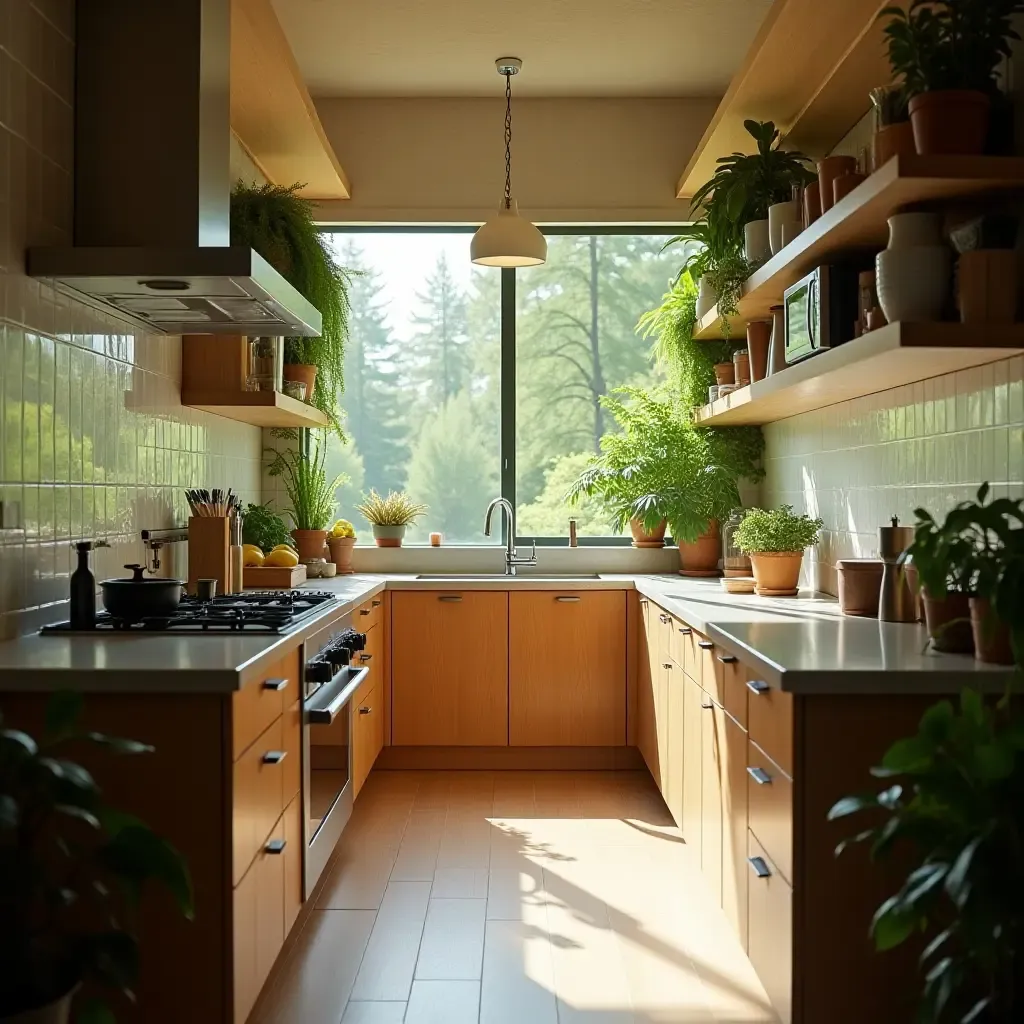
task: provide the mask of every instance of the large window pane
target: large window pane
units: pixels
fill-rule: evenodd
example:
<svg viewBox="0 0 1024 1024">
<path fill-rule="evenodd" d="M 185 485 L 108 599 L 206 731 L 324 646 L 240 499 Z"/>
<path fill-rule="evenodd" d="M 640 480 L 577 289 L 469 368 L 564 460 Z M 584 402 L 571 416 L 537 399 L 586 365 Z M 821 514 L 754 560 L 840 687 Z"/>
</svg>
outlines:
<svg viewBox="0 0 1024 1024">
<path fill-rule="evenodd" d="M 520 536 L 567 536 L 569 515 L 577 517 L 580 536 L 607 536 L 613 533 L 606 517 L 585 502 L 572 511 L 562 501 L 569 486 L 598 447 L 600 435 L 615 428 L 601 407 L 598 399 L 620 385 L 651 386 L 657 376 L 647 357 L 648 344 L 634 332 L 640 314 L 658 304 L 679 264 L 678 254 L 661 253 L 666 234 L 623 234 L 548 234 L 548 260 L 545 265 L 516 273 L 516 458 L 518 529 Z"/>
<path fill-rule="evenodd" d="M 482 525 L 486 503 L 500 492 L 500 273 L 472 266 L 468 257 L 468 234 L 409 232 L 329 234 L 339 264 L 352 270 L 350 338 L 345 364 L 346 389 L 343 398 L 349 444 L 332 443 L 328 471 L 346 473 L 351 481 L 339 489 L 341 512 L 366 536 L 370 532 L 353 508 L 363 492 L 406 489 L 414 501 L 425 502 L 430 510 L 406 536 L 410 543 L 424 543 L 430 531 L 443 531 L 447 543 L 483 543 Z"/>
</svg>

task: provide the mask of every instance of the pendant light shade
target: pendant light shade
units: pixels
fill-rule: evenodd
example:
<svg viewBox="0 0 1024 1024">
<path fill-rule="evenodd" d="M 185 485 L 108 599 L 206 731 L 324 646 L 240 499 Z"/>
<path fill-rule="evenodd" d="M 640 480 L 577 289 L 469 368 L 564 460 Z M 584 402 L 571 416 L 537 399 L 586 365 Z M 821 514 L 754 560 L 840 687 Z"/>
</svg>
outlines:
<svg viewBox="0 0 1024 1024">
<path fill-rule="evenodd" d="M 504 268 L 515 268 L 541 265 L 547 260 L 547 241 L 536 226 L 519 216 L 517 204 L 511 195 L 511 77 L 519 72 L 523 63 L 517 57 L 498 58 L 495 63 L 498 71 L 506 80 L 505 155 L 505 185 L 503 198 L 496 215 L 478 229 L 471 240 L 471 259 L 474 264 Z"/>
</svg>

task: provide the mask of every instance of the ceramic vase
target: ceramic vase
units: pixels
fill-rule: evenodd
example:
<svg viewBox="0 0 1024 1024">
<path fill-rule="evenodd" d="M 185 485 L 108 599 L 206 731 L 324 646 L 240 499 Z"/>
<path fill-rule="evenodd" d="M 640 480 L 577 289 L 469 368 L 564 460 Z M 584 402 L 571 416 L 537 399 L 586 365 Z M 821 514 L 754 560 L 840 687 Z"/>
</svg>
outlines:
<svg viewBox="0 0 1024 1024">
<path fill-rule="evenodd" d="M 771 205 L 768 210 L 769 234 L 770 249 L 773 255 L 779 252 L 785 245 L 788 238 L 794 237 L 802 228 L 800 203 L 797 199 Z"/>
<path fill-rule="evenodd" d="M 877 559 L 842 559 L 837 562 L 838 578 L 838 596 L 841 612 L 845 615 L 877 618 L 884 562 Z"/>
<path fill-rule="evenodd" d="M 698 294 L 696 302 L 696 315 L 698 320 L 702 319 L 714 306 L 717 301 L 717 296 L 711 284 L 706 275 L 702 275 L 698 284 Z"/>
<path fill-rule="evenodd" d="M 756 320 L 748 323 L 746 330 L 751 382 L 762 380 L 767 374 L 769 348 L 772 328 L 772 320 Z"/>
<path fill-rule="evenodd" d="M 984 92 L 970 90 L 936 90 L 915 95 L 909 102 L 909 110 L 917 154 L 925 155 L 954 154 L 965 155 L 977 155 L 983 153 L 989 128 L 991 100 Z"/>
<path fill-rule="evenodd" d="M 785 309 L 783 305 L 771 306 L 772 320 L 771 338 L 769 346 L 766 375 L 770 376 L 786 368 L 785 344 L 786 338 Z"/>
<path fill-rule="evenodd" d="M 939 215 L 927 213 L 905 213 L 893 215 L 888 221 L 890 234 L 889 247 L 876 255 L 876 284 L 879 302 L 887 321 L 927 322 L 941 319 L 949 293 L 952 259 L 951 251 L 941 240 Z"/>
<path fill-rule="evenodd" d="M 744 226 L 744 256 L 750 262 L 759 264 L 768 260 L 772 254 L 770 234 L 770 223 L 768 219 L 747 222 Z"/>
<path fill-rule="evenodd" d="M 806 228 L 821 216 L 820 183 L 816 181 L 807 185 L 803 191 L 803 224 Z"/>
<path fill-rule="evenodd" d="M 832 207 L 834 200 L 834 192 L 833 183 L 834 179 L 842 175 L 857 172 L 857 162 L 855 158 L 848 156 L 830 156 L 819 162 L 817 168 L 819 183 L 819 193 L 821 212 L 825 213 Z"/>
<path fill-rule="evenodd" d="M 403 539 L 407 529 L 406 525 L 388 525 L 372 524 L 372 531 L 377 547 L 401 547 Z"/>
</svg>

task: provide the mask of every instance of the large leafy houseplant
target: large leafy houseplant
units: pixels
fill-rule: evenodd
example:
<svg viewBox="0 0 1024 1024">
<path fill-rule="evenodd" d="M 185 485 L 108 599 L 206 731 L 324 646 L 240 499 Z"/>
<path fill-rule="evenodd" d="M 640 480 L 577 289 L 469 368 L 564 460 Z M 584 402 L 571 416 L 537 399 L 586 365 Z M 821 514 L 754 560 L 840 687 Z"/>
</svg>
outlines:
<svg viewBox="0 0 1024 1024">
<path fill-rule="evenodd" d="M 343 473 L 328 481 L 325 469 L 326 445 L 316 441 L 311 452 L 289 448 L 272 452 L 273 457 L 268 468 L 269 476 L 282 477 L 290 505 L 285 511 L 293 521 L 296 531 L 326 531 L 332 521 L 336 506 L 335 491 L 346 479 Z"/>
<path fill-rule="evenodd" d="M 136 818 L 107 806 L 91 773 L 67 756 L 69 746 L 85 743 L 122 755 L 145 754 L 154 748 L 142 743 L 78 729 L 82 700 L 79 694 L 59 693 L 48 702 L 44 734 L 39 741 L 17 728 L 0 729 L 0 1019 L 69 999 L 81 982 L 89 982 L 132 998 L 141 956 L 133 924 L 143 884 L 156 880 L 169 891 L 182 913 L 191 920 L 194 905 L 188 868 L 176 850 Z M 80 1008 L 77 1020 L 97 1023 L 115 1020 L 105 1001 L 97 995 Z"/>
<path fill-rule="evenodd" d="M 314 393 L 306 398 L 328 417 L 332 431 L 342 436 L 337 404 L 344 387 L 344 352 L 348 334 L 349 301 L 348 296 L 348 273 L 336 263 L 327 244 L 312 218 L 313 204 L 299 195 L 300 184 L 285 187 L 271 184 L 248 185 L 240 180 L 233 189 L 230 210 L 232 244 L 250 246 L 264 258 L 318 310 L 322 317 L 322 335 L 312 338 L 286 338 L 285 343 L 285 363 L 317 366 Z"/>
</svg>

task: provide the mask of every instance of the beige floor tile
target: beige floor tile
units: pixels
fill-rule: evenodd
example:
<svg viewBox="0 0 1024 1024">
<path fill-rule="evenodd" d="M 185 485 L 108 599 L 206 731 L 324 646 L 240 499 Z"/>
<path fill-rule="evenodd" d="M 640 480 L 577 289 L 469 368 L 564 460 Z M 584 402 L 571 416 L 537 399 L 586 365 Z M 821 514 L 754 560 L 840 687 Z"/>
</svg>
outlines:
<svg viewBox="0 0 1024 1024">
<path fill-rule="evenodd" d="M 352 992 L 352 999 L 372 1001 L 407 1000 L 413 976 L 429 898 L 430 882 L 390 882 L 387 888 L 363 957 Z"/>
<path fill-rule="evenodd" d="M 416 980 L 413 984 L 405 1024 L 477 1024 L 479 1017 L 480 981 L 436 980 Z"/>
<path fill-rule="evenodd" d="M 417 881 L 431 881 L 434 876 L 439 846 L 444 832 L 445 810 L 414 810 L 409 819 L 391 874 L 392 880 Z"/>
<path fill-rule="evenodd" d="M 360 1002 L 350 1001 L 340 1024 L 404 1024 L 407 1003 L 394 1001 L 386 1002 Z"/>
<path fill-rule="evenodd" d="M 543 885 L 543 869 L 539 866 L 523 860 L 520 867 L 492 869 L 489 874 L 487 913 L 488 920 L 500 920 L 521 921 L 525 919 L 525 908 L 545 905 L 546 900 Z"/>
<path fill-rule="evenodd" d="M 479 868 L 436 868 L 434 875 L 430 898 L 467 898 L 486 899 L 488 895 L 488 870 Z"/>
<path fill-rule="evenodd" d="M 316 905 L 318 909 L 366 909 L 375 910 L 379 908 L 398 853 L 397 849 L 387 845 L 366 844 L 355 841 L 344 835 Z"/>
<path fill-rule="evenodd" d="M 438 851 L 436 866 L 440 868 L 451 868 L 455 867 L 488 869 L 489 865 L 492 827 L 485 819 L 479 818 L 471 820 L 463 820 L 447 823 Z"/>
<path fill-rule="evenodd" d="M 546 930 L 534 923 L 523 921 L 488 921 L 486 925 L 480 1011 L 480 1024 L 557 1024 L 557 1012 L 552 969 L 551 950 Z"/>
<path fill-rule="evenodd" d="M 430 899 L 415 974 L 416 979 L 431 980 L 480 980 L 486 903 L 483 899 Z"/>
</svg>

